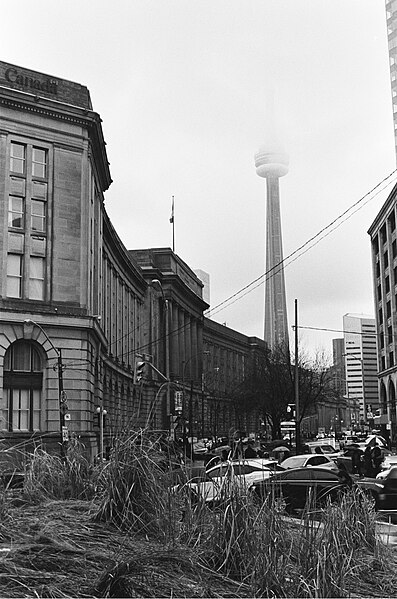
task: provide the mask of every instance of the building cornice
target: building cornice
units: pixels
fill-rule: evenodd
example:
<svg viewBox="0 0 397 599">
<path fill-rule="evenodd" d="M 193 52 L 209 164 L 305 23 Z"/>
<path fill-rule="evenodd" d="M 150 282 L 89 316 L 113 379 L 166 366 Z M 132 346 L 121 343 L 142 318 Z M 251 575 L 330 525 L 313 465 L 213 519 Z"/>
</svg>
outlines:
<svg viewBox="0 0 397 599">
<path fill-rule="evenodd" d="M 367 233 L 372 237 L 384 222 L 393 204 L 394 204 L 397 193 L 397 183 L 393 188 L 391 192 L 378 213 L 375 219 L 369 228 Z"/>
<path fill-rule="evenodd" d="M 48 98 L 0 86 L 0 105 L 4 106 L 12 110 L 22 111 L 36 114 L 43 117 L 70 123 L 81 127 L 87 129 L 91 140 L 95 160 L 98 165 L 98 174 L 102 191 L 106 191 L 112 182 L 106 151 L 106 143 L 104 139 L 101 123 L 100 115 L 91 110 L 56 101 Z"/>
</svg>

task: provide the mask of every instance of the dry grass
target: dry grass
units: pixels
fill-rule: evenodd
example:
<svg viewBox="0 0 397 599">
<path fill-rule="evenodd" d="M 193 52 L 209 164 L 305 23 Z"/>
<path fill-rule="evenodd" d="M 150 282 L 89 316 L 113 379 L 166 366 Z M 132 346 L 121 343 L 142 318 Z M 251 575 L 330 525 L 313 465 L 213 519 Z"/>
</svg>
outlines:
<svg viewBox="0 0 397 599">
<path fill-rule="evenodd" d="M 308 505 L 300 520 L 286 517 L 281 503 L 259 505 L 231 479 L 223 488 L 224 500 L 218 508 L 210 510 L 202 501 L 192 501 L 191 494 L 172 490 L 173 483 L 188 477 L 192 473 L 175 466 L 175 453 L 158 439 L 142 433 L 122 436 L 115 446 L 110 463 L 93 469 L 88 466 L 76 446 L 65 462 L 37 451 L 33 456 L 25 492 L 4 490 L 0 494 L 0 596 L 11 597 L 242 597 L 397 597 L 397 555 L 395 551 L 380 544 L 376 536 L 374 512 L 365 497 L 353 492 L 346 494 L 337 505 L 327 505 L 314 521 L 311 515 L 314 506 Z"/>
<path fill-rule="evenodd" d="M 128 535 L 111 525 L 93 522 L 92 516 L 96 506 L 89 502 L 74 500 L 62 501 L 48 501 L 38 505 L 10 506 L 8 518 L 0 525 L 0 597 L 7 597 L 223 597 L 248 597 L 237 583 L 207 569 L 196 562 L 194 553 L 185 548 L 171 549 L 163 544 L 140 537 Z"/>
</svg>

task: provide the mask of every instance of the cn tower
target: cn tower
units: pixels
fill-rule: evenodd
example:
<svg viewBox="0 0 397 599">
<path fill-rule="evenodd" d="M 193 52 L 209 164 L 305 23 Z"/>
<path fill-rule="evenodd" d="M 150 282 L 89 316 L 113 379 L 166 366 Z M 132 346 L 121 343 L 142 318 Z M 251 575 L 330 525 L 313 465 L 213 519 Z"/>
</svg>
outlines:
<svg viewBox="0 0 397 599">
<path fill-rule="evenodd" d="M 255 155 L 256 174 L 266 179 L 267 189 L 266 220 L 266 270 L 265 293 L 264 339 L 271 350 L 281 346 L 288 348 L 288 328 L 283 260 L 281 217 L 280 209 L 279 178 L 287 174 L 289 161 L 287 155 L 280 149 L 276 143 L 270 141 L 267 145 L 262 145 Z"/>
</svg>

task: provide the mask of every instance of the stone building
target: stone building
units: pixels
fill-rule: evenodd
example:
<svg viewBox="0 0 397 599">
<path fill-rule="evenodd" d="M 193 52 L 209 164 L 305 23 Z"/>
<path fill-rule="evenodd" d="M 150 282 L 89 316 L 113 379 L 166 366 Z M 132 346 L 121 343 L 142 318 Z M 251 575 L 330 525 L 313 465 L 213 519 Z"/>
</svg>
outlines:
<svg viewBox="0 0 397 599">
<path fill-rule="evenodd" d="M 216 395 L 214 387 L 209 392 L 205 358 L 219 347 L 228 347 L 218 365 L 219 381 L 245 373 L 242 366 L 252 354 L 252 339 L 203 318 L 208 305 L 203 299 L 203 284 L 186 263 L 168 248 L 128 251 L 121 242 L 105 210 L 104 195 L 112 181 L 100 117 L 93 109 L 88 89 L 82 85 L 6 63 L 0 61 L 0 259 L 2 263 L 0 282 L 0 417 L 1 447 L 17 445 L 22 454 L 38 444 L 50 449 L 64 449 L 71 436 L 79 437 L 91 455 L 103 451 L 120 429 L 146 427 L 169 431 L 173 428 L 191 426 L 191 432 L 209 435 L 218 431 L 210 426 L 208 402 Z M 227 386 L 222 382 L 217 389 L 225 406 L 225 426 L 233 422 L 227 406 Z M 137 378 L 138 364 L 145 366 L 142 381 Z"/>
</svg>

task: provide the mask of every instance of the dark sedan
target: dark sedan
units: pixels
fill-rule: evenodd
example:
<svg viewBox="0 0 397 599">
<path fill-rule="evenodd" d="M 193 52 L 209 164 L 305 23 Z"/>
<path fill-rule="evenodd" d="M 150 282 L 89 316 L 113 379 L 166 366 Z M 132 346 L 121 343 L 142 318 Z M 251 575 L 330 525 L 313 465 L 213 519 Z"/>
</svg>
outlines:
<svg viewBox="0 0 397 599">
<path fill-rule="evenodd" d="M 362 489 L 365 493 L 371 495 L 375 502 L 375 510 L 397 510 L 397 467 L 392 467 L 386 475 L 381 478 L 363 478 L 356 481 L 357 486 Z"/>
<path fill-rule="evenodd" d="M 304 467 L 291 469 L 277 473 L 267 480 L 255 482 L 251 489 L 260 501 L 266 500 L 270 503 L 275 500 L 281 499 L 285 500 L 285 508 L 288 513 L 304 509 L 307 504 L 314 508 L 323 507 L 327 502 L 337 500 L 341 494 L 352 486 L 352 480 L 346 472 L 337 472 L 322 467 L 311 468 Z"/>
</svg>

